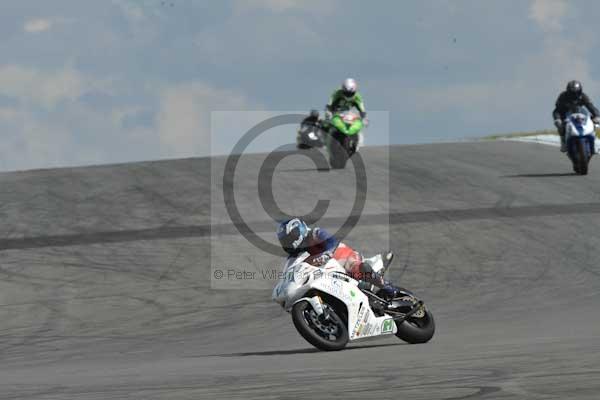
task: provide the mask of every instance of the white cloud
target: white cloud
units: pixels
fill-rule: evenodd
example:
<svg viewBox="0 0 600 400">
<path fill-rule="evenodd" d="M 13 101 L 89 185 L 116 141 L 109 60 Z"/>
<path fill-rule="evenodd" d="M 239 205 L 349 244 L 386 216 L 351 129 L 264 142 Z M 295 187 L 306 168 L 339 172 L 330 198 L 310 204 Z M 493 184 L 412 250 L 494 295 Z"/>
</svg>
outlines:
<svg viewBox="0 0 600 400">
<path fill-rule="evenodd" d="M 38 33 L 46 31 L 52 28 L 53 24 L 52 20 L 45 18 L 38 18 L 34 19 L 27 20 L 24 24 L 23 28 L 25 32 L 32 33 Z"/>
<path fill-rule="evenodd" d="M 200 81 L 188 82 L 175 85 L 166 85 L 156 82 L 146 87 L 148 97 L 158 101 L 158 113 L 152 120 L 152 111 L 140 104 L 116 105 L 97 109 L 79 98 L 86 93 L 102 91 L 117 97 L 127 86 L 87 75 L 69 66 L 49 71 L 17 65 L 0 65 L 0 94 L 15 100 L 15 105 L 0 106 L 0 129 L 3 133 L 3 144 L 0 148 L 0 169 L 9 170 L 143 160 L 147 159 L 201 156 L 210 155 L 210 111 L 225 110 L 235 111 L 262 108 L 252 103 L 242 92 L 217 88 Z M 124 124 L 125 120 L 146 113 L 146 123 L 138 125 Z M 229 136 L 222 141 L 233 140 Z"/>
<path fill-rule="evenodd" d="M 205 156 L 210 154 L 210 111 L 224 111 L 229 110 L 234 111 L 245 110 L 261 107 L 257 105 L 253 105 L 246 96 L 238 92 L 218 89 L 201 82 L 193 82 L 165 88 L 161 94 L 161 108 L 158 117 L 158 133 L 161 146 L 161 155 L 168 157 Z"/>
<path fill-rule="evenodd" d="M 530 9 L 530 18 L 534 20 L 539 25 L 541 29 L 547 32 L 558 32 L 562 30 L 562 20 L 568 10 L 568 6 L 565 0 L 533 0 Z"/>
<path fill-rule="evenodd" d="M 235 0 L 233 8 L 235 14 L 243 14 L 252 10 L 261 10 L 279 14 L 294 11 L 302 11 L 317 15 L 329 15 L 335 11 L 337 2 L 331 1 L 325 2 L 313 0 Z"/>
<path fill-rule="evenodd" d="M 118 142 L 114 138 L 127 137 L 131 132 L 124 132 L 119 121 L 113 119 L 101 111 L 95 110 L 79 101 L 79 97 L 89 91 L 112 91 L 111 83 L 86 75 L 71 67 L 52 70 L 45 70 L 17 65 L 0 65 L 0 94 L 16 100 L 16 105 L 0 107 L 0 129 L 3 133 L 0 149 L 0 169 L 7 170 L 65 166 L 107 162 L 111 160 L 111 153 L 121 150 Z"/>
<path fill-rule="evenodd" d="M 195 44 L 204 61 L 220 66 L 245 65 L 250 69 L 264 69 L 265 62 L 283 64 L 302 62 L 329 47 L 326 39 L 321 33 L 323 24 L 319 21 L 319 17 L 330 18 L 325 16 L 333 3 L 322 5 L 318 3 L 289 1 L 281 3 L 260 0 L 252 2 L 238 2 L 234 7 L 234 12 L 221 24 L 208 26 L 195 35 Z M 293 10 L 299 10 L 310 14 L 309 16 L 286 12 Z M 255 10 L 265 11 L 251 17 L 246 13 Z M 247 32 L 241 36 L 237 33 L 241 31 Z M 274 16 L 269 13 L 279 14 Z"/>
<path fill-rule="evenodd" d="M 303 7 L 303 1 L 299 0 L 239 0 L 235 2 L 235 7 L 237 10 L 250 9 L 254 8 L 263 9 L 279 13 L 280 12 L 288 11 L 292 9 L 297 9 Z"/>
<path fill-rule="evenodd" d="M 530 9 L 530 17 L 546 34 L 539 52 L 528 57 L 520 72 L 525 72 L 543 87 L 542 78 L 550 83 L 563 85 L 567 80 L 576 79 L 583 81 L 588 89 L 592 87 L 597 88 L 598 84 L 591 73 L 591 62 L 589 49 L 594 48 L 593 37 L 589 35 L 588 27 L 575 25 L 569 27 L 568 32 L 564 29 L 563 20 L 569 14 L 583 11 L 577 7 L 576 3 L 569 4 L 564 0 L 533 0 Z"/>
<path fill-rule="evenodd" d="M 461 125 L 473 130 L 480 130 L 481 134 L 494 133 L 487 131 L 491 125 L 502 131 L 549 128 L 552 122 L 550 117 L 556 97 L 570 79 L 577 79 L 582 81 L 586 90 L 593 95 L 600 89 L 600 85 L 591 72 L 591 54 L 594 38 L 590 36 L 587 26 L 575 27 L 567 32 L 563 28 L 564 19 L 568 13 L 580 11 L 573 5 L 567 6 L 566 2 L 555 0 L 547 1 L 533 0 L 530 4 L 530 18 L 545 33 L 534 51 L 516 55 L 512 68 L 503 71 L 502 78 L 450 83 L 446 85 L 426 88 L 420 87 L 404 88 L 403 93 L 411 103 L 406 105 L 424 117 L 433 112 L 445 112 L 451 114 Z M 376 85 L 378 91 L 394 101 L 394 88 L 401 85 L 388 82 L 381 82 Z"/>
<path fill-rule="evenodd" d="M 18 115 L 18 109 L 14 107 L 0 107 L 0 120 L 14 120 Z"/>
<path fill-rule="evenodd" d="M 2 65 L 0 69 L 0 94 L 18 99 L 25 103 L 39 104 L 51 108 L 64 99 L 73 101 L 87 91 L 107 89 L 109 82 L 95 79 L 84 75 L 70 67 L 49 71 L 15 65 Z"/>
<path fill-rule="evenodd" d="M 128 0 L 113 0 L 112 3 L 119 7 L 126 17 L 131 21 L 138 22 L 144 20 L 146 17 L 144 10 L 142 7 L 142 3 L 134 1 Z"/>
<path fill-rule="evenodd" d="M 73 159 L 74 154 L 78 155 L 71 143 L 71 132 L 63 127 L 39 117 L 29 109 L 16 109 L 6 110 L 0 114 L 0 125 L 3 131 L 3 143 L 0 147 L 0 170 L 17 170 L 61 166 Z M 87 163 L 93 163 L 95 159 L 90 159 Z"/>
<path fill-rule="evenodd" d="M 594 94 L 598 86 L 591 73 L 589 60 L 579 46 L 565 39 L 555 38 L 554 40 L 545 42 L 538 51 L 521 58 L 503 79 L 475 82 L 450 84 L 446 86 L 429 88 L 409 88 L 404 92 L 408 98 L 414 99 L 414 109 L 425 117 L 433 111 L 452 111 L 458 121 L 466 122 L 474 128 L 482 130 L 481 134 L 498 133 L 497 129 L 490 132 L 488 126 L 499 126 L 500 131 L 523 130 L 550 128 L 552 122 L 550 117 L 556 97 L 570 79 L 580 79 L 587 91 Z"/>
<path fill-rule="evenodd" d="M 155 129 L 151 127 L 142 127 L 124 128 L 118 118 L 119 112 L 109 113 L 91 108 L 81 103 L 72 103 L 60 110 L 40 113 L 34 108 L 23 107 L 11 109 L 0 109 L 0 129 L 3 133 L 0 149 L 0 170 L 19 170 L 37 168 L 47 168 L 145 160 L 159 158 Z"/>
</svg>

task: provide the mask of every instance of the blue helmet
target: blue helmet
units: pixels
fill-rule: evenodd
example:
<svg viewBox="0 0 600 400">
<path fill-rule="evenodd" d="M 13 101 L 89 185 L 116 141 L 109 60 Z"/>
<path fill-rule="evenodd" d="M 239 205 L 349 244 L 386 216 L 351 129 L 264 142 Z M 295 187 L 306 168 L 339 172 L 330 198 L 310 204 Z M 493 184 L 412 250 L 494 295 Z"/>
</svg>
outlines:
<svg viewBox="0 0 600 400">
<path fill-rule="evenodd" d="M 287 253 L 292 254 L 296 252 L 300 249 L 302 244 L 307 237 L 309 232 L 309 228 L 305 222 L 298 218 L 294 218 L 280 223 L 277 232 L 277 236 L 282 247 Z"/>
</svg>

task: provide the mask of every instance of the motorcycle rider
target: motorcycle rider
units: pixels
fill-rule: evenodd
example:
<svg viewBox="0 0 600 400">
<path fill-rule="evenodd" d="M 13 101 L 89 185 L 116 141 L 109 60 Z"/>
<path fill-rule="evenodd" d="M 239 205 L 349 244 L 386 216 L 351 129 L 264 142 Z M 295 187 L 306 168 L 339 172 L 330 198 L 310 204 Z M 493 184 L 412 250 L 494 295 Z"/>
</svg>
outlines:
<svg viewBox="0 0 600 400">
<path fill-rule="evenodd" d="M 329 102 L 326 106 L 326 119 L 330 120 L 334 112 L 340 111 L 345 111 L 351 109 L 352 107 L 356 107 L 360 113 L 360 116 L 366 126 L 367 124 L 367 114 L 361 94 L 357 90 L 357 83 L 355 79 L 351 78 L 347 78 L 342 83 L 341 87 L 335 91 L 331 96 Z"/>
<path fill-rule="evenodd" d="M 358 252 L 338 240 L 323 229 L 318 227 L 309 228 L 305 222 L 298 218 L 293 218 L 280 223 L 277 232 L 277 236 L 282 247 L 290 256 L 296 256 L 301 253 L 307 251 L 310 255 L 306 262 L 316 266 L 322 266 L 331 258 L 336 259 L 354 279 L 361 281 L 359 287 L 369 290 L 381 297 L 389 299 L 396 295 L 396 288 L 383 279 L 383 275 L 374 271 L 369 263 L 364 261 Z M 384 270 L 392 262 L 393 252 L 388 252 L 383 256 L 384 264 Z"/>
<path fill-rule="evenodd" d="M 558 131 L 561 142 L 560 152 L 566 152 L 567 150 L 565 138 L 565 125 L 564 121 L 567 113 L 576 108 L 583 106 L 590 112 L 593 121 L 596 125 L 600 123 L 600 111 L 596 108 L 587 95 L 583 92 L 581 82 L 574 80 L 570 80 L 567 85 L 566 90 L 561 93 L 558 97 L 553 112 L 554 123 Z"/>
<path fill-rule="evenodd" d="M 302 120 L 299 128 L 297 131 L 297 149 L 307 149 L 313 147 L 322 147 L 322 124 L 319 118 L 320 116 L 318 110 L 314 109 L 310 111 L 309 115 Z M 305 143 L 308 139 L 312 143 L 310 144 Z"/>
<path fill-rule="evenodd" d="M 318 126 L 319 124 L 319 111 L 314 109 L 312 109 L 306 118 L 303 119 L 300 125 L 302 126 L 306 125 L 313 126 Z"/>
</svg>

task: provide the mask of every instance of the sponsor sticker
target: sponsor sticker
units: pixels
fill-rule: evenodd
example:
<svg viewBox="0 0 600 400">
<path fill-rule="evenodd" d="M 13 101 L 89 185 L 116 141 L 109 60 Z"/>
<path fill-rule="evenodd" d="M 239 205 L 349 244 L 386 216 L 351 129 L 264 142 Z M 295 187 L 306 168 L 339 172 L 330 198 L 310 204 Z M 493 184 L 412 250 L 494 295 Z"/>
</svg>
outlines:
<svg viewBox="0 0 600 400">
<path fill-rule="evenodd" d="M 356 322 L 353 331 L 353 335 L 355 336 L 359 336 L 361 331 L 364 324 L 363 317 L 365 316 L 367 308 L 363 306 L 360 310 L 358 314 Z"/>
<path fill-rule="evenodd" d="M 383 321 L 382 328 L 382 333 L 389 333 L 393 331 L 393 326 L 394 322 L 393 319 L 387 319 Z"/>
</svg>

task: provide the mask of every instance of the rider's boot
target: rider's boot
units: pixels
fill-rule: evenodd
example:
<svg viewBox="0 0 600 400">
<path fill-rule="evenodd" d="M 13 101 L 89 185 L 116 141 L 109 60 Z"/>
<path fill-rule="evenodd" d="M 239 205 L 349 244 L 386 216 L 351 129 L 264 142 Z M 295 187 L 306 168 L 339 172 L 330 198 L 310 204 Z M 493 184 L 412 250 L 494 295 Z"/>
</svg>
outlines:
<svg viewBox="0 0 600 400">
<path fill-rule="evenodd" d="M 386 281 L 384 285 L 376 292 L 376 295 L 386 300 L 390 300 L 397 296 L 397 288 L 390 283 L 392 282 Z"/>
<path fill-rule="evenodd" d="M 391 300 L 396 296 L 397 292 L 397 288 L 388 281 L 384 280 L 382 275 L 378 273 L 371 270 L 371 271 L 365 273 L 364 280 L 360 281 L 358 286 L 360 289 L 367 290 L 384 299 L 385 300 Z"/>
<path fill-rule="evenodd" d="M 377 295 L 387 300 L 394 298 L 396 294 L 396 288 L 388 281 L 384 280 L 384 275 L 393 260 L 394 254 L 390 251 L 389 251 L 381 255 L 381 259 L 382 265 L 376 272 L 373 268 L 373 264 L 378 262 L 379 257 L 375 257 L 370 259 L 364 259 L 360 267 L 360 270 L 363 275 L 363 280 L 359 286 L 364 289 L 368 290 Z"/>
<path fill-rule="evenodd" d="M 564 153 L 567 152 L 567 149 L 565 135 L 560 135 L 560 140 L 561 144 L 560 151 Z"/>
</svg>

